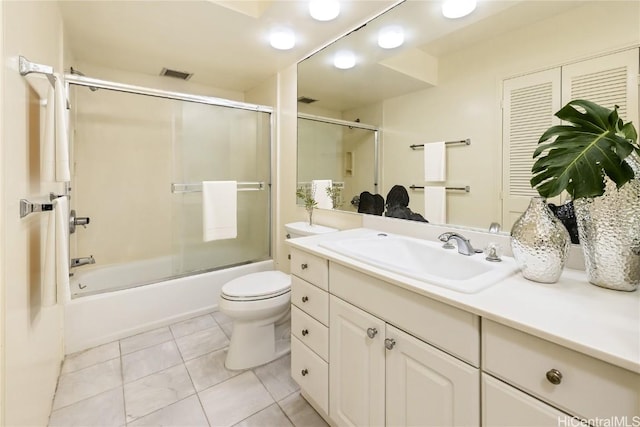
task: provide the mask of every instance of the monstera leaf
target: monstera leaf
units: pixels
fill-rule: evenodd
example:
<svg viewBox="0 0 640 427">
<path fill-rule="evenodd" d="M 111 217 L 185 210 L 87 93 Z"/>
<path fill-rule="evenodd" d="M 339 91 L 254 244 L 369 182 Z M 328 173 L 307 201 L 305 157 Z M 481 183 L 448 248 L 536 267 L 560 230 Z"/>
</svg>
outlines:
<svg viewBox="0 0 640 427">
<path fill-rule="evenodd" d="M 631 122 L 624 124 L 617 114 L 618 106 L 611 110 L 586 100 L 575 100 L 570 102 L 555 114 L 560 119 L 571 124 L 552 126 L 539 139 L 539 144 L 532 157 L 539 157 L 532 167 L 533 176 L 530 182 L 532 187 L 536 189 L 541 196 L 548 198 L 555 196 L 566 190 L 573 199 L 584 197 L 596 197 L 603 194 L 605 186 L 604 179 L 605 175 L 615 182 L 618 188 L 634 177 L 634 172 L 624 159 L 633 152 L 640 154 L 640 149 L 637 144 L 637 133 Z M 555 137 L 553 141 L 547 142 Z"/>
</svg>

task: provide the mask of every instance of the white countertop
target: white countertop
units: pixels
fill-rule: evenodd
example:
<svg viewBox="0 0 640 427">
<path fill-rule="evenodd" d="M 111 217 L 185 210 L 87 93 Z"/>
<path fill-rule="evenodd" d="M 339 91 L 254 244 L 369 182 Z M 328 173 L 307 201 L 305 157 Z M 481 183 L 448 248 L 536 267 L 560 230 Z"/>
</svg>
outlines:
<svg viewBox="0 0 640 427">
<path fill-rule="evenodd" d="M 624 292 L 605 289 L 589 284 L 584 271 L 565 269 L 559 281 L 554 284 L 542 284 L 524 279 L 520 273 L 516 273 L 503 281 L 475 294 L 460 293 L 374 267 L 318 246 L 322 242 L 370 235 L 375 230 L 360 228 L 333 233 L 288 240 L 287 243 L 293 247 L 322 257 L 414 292 L 475 314 L 591 356 L 640 374 L 640 292 Z"/>
</svg>

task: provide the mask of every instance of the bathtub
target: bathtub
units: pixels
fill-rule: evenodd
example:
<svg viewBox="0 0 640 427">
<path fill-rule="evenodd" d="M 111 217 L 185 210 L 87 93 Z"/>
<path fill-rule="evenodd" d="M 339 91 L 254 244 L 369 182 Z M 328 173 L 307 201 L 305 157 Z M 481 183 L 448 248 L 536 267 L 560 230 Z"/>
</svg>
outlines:
<svg viewBox="0 0 640 427">
<path fill-rule="evenodd" d="M 222 286 L 230 280 L 246 274 L 274 269 L 273 260 L 257 262 L 189 276 L 172 279 L 126 289 L 121 289 L 132 276 L 138 282 L 155 279 L 145 275 L 144 271 L 159 272 L 152 267 L 156 265 L 160 270 L 171 264 L 157 260 L 149 260 L 122 265 L 106 266 L 75 273 L 70 283 L 72 298 L 68 298 L 64 305 L 64 323 L 65 355 L 83 350 L 213 311 L 217 309 L 219 296 Z M 109 292 L 104 292 L 107 287 L 111 288 Z"/>
</svg>

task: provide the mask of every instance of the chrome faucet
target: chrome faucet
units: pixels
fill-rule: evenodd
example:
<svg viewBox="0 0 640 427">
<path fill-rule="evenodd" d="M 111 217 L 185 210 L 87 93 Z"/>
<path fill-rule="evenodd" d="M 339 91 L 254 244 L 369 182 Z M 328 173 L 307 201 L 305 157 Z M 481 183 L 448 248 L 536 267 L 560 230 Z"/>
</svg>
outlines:
<svg viewBox="0 0 640 427">
<path fill-rule="evenodd" d="M 472 255 L 476 253 L 469 240 L 463 236 L 457 233 L 453 232 L 447 232 L 442 234 L 438 237 L 440 241 L 447 243 L 451 243 L 448 241 L 452 240 L 456 241 L 458 253 L 468 256 Z"/>
<path fill-rule="evenodd" d="M 70 269 L 71 268 L 72 268 L 95 263 L 95 260 L 92 255 L 88 257 L 74 258 L 71 259 Z"/>
</svg>

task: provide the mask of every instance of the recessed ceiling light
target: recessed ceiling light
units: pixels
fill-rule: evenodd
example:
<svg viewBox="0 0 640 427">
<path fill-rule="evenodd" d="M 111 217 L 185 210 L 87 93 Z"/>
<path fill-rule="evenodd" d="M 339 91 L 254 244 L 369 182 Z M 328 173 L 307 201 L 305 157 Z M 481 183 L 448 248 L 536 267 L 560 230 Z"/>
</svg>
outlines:
<svg viewBox="0 0 640 427">
<path fill-rule="evenodd" d="M 270 38 L 270 42 L 271 46 L 277 49 L 282 50 L 289 50 L 295 46 L 295 36 L 294 32 L 290 29 L 286 28 L 278 28 L 271 31 Z"/>
<path fill-rule="evenodd" d="M 381 30 L 378 35 L 378 45 L 383 48 L 390 49 L 398 47 L 404 43 L 404 32 L 401 26 L 392 26 L 390 27 L 386 27 Z"/>
<path fill-rule="evenodd" d="M 334 60 L 334 67 L 341 69 L 349 69 L 355 66 L 356 59 L 354 53 L 350 51 L 340 51 L 335 54 Z"/>
<path fill-rule="evenodd" d="M 463 17 L 469 14 L 475 10 L 476 6 L 476 0 L 445 0 L 442 5 L 442 12 L 445 17 L 453 19 Z"/>
<path fill-rule="evenodd" d="M 339 15 L 340 9 L 340 4 L 338 0 L 310 0 L 309 5 L 309 11 L 311 16 L 315 19 L 319 21 L 329 21 L 335 19 Z"/>
</svg>

